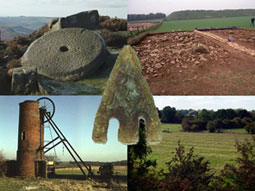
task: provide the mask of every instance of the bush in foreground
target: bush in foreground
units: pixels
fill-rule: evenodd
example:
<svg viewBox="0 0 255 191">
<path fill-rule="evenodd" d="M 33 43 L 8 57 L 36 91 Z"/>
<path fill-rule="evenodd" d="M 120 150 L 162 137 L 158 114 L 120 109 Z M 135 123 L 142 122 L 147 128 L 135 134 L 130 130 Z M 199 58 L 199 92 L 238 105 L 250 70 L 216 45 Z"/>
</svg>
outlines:
<svg viewBox="0 0 255 191">
<path fill-rule="evenodd" d="M 213 181 L 214 190 L 219 191 L 251 191 L 255 190 L 255 141 L 255 137 L 253 137 L 253 142 L 247 140 L 243 143 L 241 143 L 237 142 L 236 145 L 237 151 L 241 156 L 237 158 L 237 163 L 238 164 L 234 165 L 227 164 L 221 172 L 221 174 L 217 177 L 216 178 L 214 182 Z"/>
<path fill-rule="evenodd" d="M 210 190 L 209 184 L 214 173 L 209 167 L 209 162 L 204 160 L 204 157 L 199 157 L 194 154 L 194 150 L 193 146 L 188 152 L 185 152 L 184 146 L 178 142 L 178 146 L 176 149 L 176 153 L 174 157 L 169 161 L 171 162 L 166 163 L 168 167 L 168 171 L 169 172 L 165 173 L 161 171 L 163 178 L 160 182 L 158 186 L 158 190 L 161 191 L 177 190 L 180 191 L 191 191 Z"/>
</svg>

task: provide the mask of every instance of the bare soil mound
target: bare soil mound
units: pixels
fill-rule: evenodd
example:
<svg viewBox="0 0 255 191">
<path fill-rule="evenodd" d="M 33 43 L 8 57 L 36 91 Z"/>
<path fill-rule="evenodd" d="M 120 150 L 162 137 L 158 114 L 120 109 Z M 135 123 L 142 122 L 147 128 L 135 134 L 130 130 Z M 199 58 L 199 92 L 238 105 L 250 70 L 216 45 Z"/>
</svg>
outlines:
<svg viewBox="0 0 255 191">
<path fill-rule="evenodd" d="M 245 52 L 232 47 L 228 44 L 215 39 L 208 36 L 193 32 L 173 32 L 150 35 L 146 37 L 136 45 L 133 46 L 137 53 L 141 61 L 143 73 L 154 95 L 239 95 L 246 95 L 255 94 L 255 81 L 253 80 L 255 76 L 255 57 Z M 255 40 L 253 37 L 255 31 L 239 29 L 235 30 L 213 31 L 213 33 L 224 39 L 228 39 L 229 35 L 226 36 L 224 33 L 230 33 L 235 41 L 230 43 L 240 44 L 250 50 L 255 50 Z M 235 34 L 243 37 L 247 41 L 242 41 L 235 36 Z"/>
</svg>

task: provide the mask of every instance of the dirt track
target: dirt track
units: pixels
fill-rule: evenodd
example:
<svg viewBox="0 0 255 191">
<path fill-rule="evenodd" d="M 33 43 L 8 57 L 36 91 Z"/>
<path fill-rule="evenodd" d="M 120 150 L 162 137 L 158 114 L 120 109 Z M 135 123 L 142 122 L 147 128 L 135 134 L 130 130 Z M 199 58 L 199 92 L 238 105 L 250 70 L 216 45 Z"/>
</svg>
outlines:
<svg viewBox="0 0 255 191">
<path fill-rule="evenodd" d="M 146 37 L 133 47 L 137 52 L 142 64 L 143 74 L 148 82 L 153 95 L 255 95 L 255 58 L 254 54 L 255 48 L 255 30 L 235 29 L 237 30 L 228 30 L 204 32 L 176 32 L 151 35 Z M 234 42 L 227 41 L 230 35 Z M 199 51 L 197 47 L 203 48 Z"/>
</svg>

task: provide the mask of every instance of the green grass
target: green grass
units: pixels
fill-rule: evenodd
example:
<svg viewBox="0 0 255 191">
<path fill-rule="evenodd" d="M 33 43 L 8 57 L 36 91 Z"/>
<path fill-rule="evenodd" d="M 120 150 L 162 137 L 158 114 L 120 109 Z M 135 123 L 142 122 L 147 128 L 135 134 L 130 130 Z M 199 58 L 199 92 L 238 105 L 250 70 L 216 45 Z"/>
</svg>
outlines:
<svg viewBox="0 0 255 191">
<path fill-rule="evenodd" d="M 194 133 L 180 132 L 181 128 L 181 124 L 163 124 L 162 127 L 163 134 L 163 138 L 160 144 L 151 146 L 153 153 L 148 157 L 152 159 L 157 159 L 158 167 L 157 165 L 157 170 L 163 169 L 166 170 L 167 168 L 165 163 L 170 161 L 173 156 L 179 140 L 180 140 L 187 150 L 193 146 L 195 153 L 201 156 L 204 156 L 207 161 L 208 159 L 210 163 L 210 167 L 214 168 L 218 172 L 222 169 L 226 163 L 234 163 L 238 154 L 234 145 L 236 141 L 243 141 L 246 139 L 251 139 L 251 135 L 244 133 L 244 129 L 223 130 L 228 133 L 207 133 L 209 132 Z M 231 132 L 240 132 L 238 133 L 230 133 Z M 163 131 L 169 131 L 168 133 Z"/>
<path fill-rule="evenodd" d="M 59 175 L 83 175 L 81 171 L 78 167 L 73 167 L 75 168 L 57 168 L 56 170 L 56 174 Z M 127 175 L 127 167 L 125 166 L 114 166 L 113 173 L 115 175 Z M 94 175 L 101 175 L 97 172 L 99 171 L 99 166 L 95 167 L 92 167 L 92 171 Z M 86 174 L 88 173 L 87 169 L 83 168 L 83 169 Z"/>
<path fill-rule="evenodd" d="M 105 64 L 101 67 L 100 67 L 96 73 L 83 80 L 78 81 L 78 83 L 81 83 L 86 85 L 89 86 L 96 88 L 100 90 L 99 95 L 101 95 L 104 90 L 113 67 L 117 58 L 117 54 L 116 53 L 109 56 L 106 59 L 106 64 Z"/>
<path fill-rule="evenodd" d="M 235 26 L 242 28 L 251 28 L 250 25 L 250 21 L 251 17 L 247 16 L 249 17 L 237 17 L 225 18 L 205 19 L 184 20 L 174 21 L 164 21 L 162 25 L 156 32 L 168 32 L 172 30 L 193 30 L 196 28 L 216 27 Z"/>
<path fill-rule="evenodd" d="M 244 133 L 244 134 L 248 132 L 243 128 L 240 129 L 223 129 L 222 132 L 225 133 Z"/>
<path fill-rule="evenodd" d="M 127 21 L 130 23 L 140 23 L 138 22 L 143 23 L 147 23 L 160 22 L 163 20 L 161 19 L 153 19 L 149 20 L 145 20 L 131 21 Z"/>
<path fill-rule="evenodd" d="M 182 130 L 181 125 L 182 124 L 171 124 L 163 123 L 162 126 L 162 131 L 165 132 L 169 133 L 174 132 L 180 132 Z"/>
</svg>

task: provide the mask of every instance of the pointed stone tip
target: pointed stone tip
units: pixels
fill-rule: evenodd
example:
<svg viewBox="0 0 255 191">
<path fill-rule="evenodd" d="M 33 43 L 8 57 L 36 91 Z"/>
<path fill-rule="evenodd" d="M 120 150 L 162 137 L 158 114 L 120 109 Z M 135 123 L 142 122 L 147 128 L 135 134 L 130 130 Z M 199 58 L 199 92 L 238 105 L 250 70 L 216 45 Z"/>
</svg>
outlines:
<svg viewBox="0 0 255 191">
<path fill-rule="evenodd" d="M 109 118 L 113 117 L 119 120 L 120 124 L 118 136 L 119 142 L 129 145 L 136 144 L 139 138 L 138 133 L 138 120 L 139 116 L 142 116 L 148 124 L 147 129 L 149 133 L 148 138 L 148 142 L 159 142 L 159 139 L 160 123 L 154 101 L 148 85 L 142 74 L 140 61 L 134 49 L 131 46 L 127 45 L 123 47 L 113 68 L 104 91 L 101 103 L 97 113 L 94 128 L 94 132 L 95 132 L 93 140 L 100 143 L 106 142 L 105 138 L 107 133 L 108 123 Z"/>
</svg>

